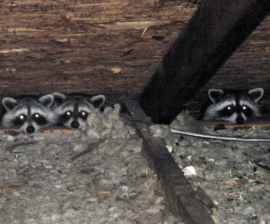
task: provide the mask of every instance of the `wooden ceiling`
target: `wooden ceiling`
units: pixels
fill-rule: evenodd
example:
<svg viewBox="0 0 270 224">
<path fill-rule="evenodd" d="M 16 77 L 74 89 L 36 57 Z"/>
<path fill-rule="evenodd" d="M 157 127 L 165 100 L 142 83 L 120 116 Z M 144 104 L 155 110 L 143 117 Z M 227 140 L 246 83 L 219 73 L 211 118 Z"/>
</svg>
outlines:
<svg viewBox="0 0 270 224">
<path fill-rule="evenodd" d="M 143 0 L 130 1 L 104 0 L 94 1 L 78 0 L 73 1 L 59 0 L 55 1 L 51 0 L 1 0 L 0 5 L 1 28 L 0 33 L 0 96 L 36 95 L 54 92 L 97 94 L 105 94 L 110 102 L 114 103 L 126 98 L 135 98 L 143 91 L 155 70 L 178 36 L 183 33 L 190 19 L 196 10 L 200 1 L 193 3 L 189 1 L 165 1 Z M 214 76 L 188 106 L 196 116 L 201 101 L 200 97 L 204 96 L 208 88 L 254 88 L 260 86 L 269 91 L 270 43 L 269 33 L 270 21 L 268 16 L 261 24 Z"/>
<path fill-rule="evenodd" d="M 181 33 L 196 9 L 196 5 L 188 3 L 171 2 L 162 6 L 153 0 L 125 1 L 110 0 L 92 1 L 80 0 L 76 2 L 63 0 L 55 1 L 45 1 L 41 0 L 33 1 L 5 1 L 1 3 L 0 14 L 1 18 L 0 61 L 0 95 L 43 94 L 53 92 L 97 94 L 101 93 L 109 95 L 137 96 L 147 83 L 156 66 L 161 60 L 179 34 Z"/>
</svg>

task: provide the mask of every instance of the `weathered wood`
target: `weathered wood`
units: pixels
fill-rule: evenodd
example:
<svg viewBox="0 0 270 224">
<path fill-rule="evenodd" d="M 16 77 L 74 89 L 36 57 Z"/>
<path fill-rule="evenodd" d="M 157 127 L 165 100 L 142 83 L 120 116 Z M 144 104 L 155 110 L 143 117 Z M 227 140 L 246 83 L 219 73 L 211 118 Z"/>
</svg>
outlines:
<svg viewBox="0 0 270 224">
<path fill-rule="evenodd" d="M 200 121 L 200 124 L 205 127 L 213 128 L 221 124 L 223 124 L 225 128 L 232 129 L 232 128 L 247 127 L 252 127 L 256 128 L 269 127 L 270 125 L 270 117 L 268 116 L 266 117 L 250 119 L 246 122 L 243 124 L 234 124 L 229 122 L 221 121 L 207 121 L 209 120 L 204 121 Z"/>
<path fill-rule="evenodd" d="M 45 133 L 58 132 L 67 134 L 71 134 L 75 131 L 69 128 L 63 127 L 46 127 L 48 128 L 41 129 L 37 132 Z M 5 132 L 18 132 L 18 133 L 22 131 L 16 127 L 0 127 L 0 135 L 1 135 Z"/>
<path fill-rule="evenodd" d="M 46 94 L 54 92 L 96 94 L 105 94 L 108 100 L 118 101 L 123 98 L 130 97 L 135 98 L 143 89 L 157 65 L 162 59 L 164 55 L 195 11 L 197 6 L 191 3 L 181 4 L 175 1 L 158 8 L 155 0 L 122 1 L 114 0 L 87 1 L 83 0 L 70 1 L 62 0 L 55 1 L 33 0 L 6 0 L 0 2 L 1 37 L 0 42 L 0 95 L 9 96 Z M 188 2 L 188 0 L 181 0 L 181 2 Z"/>
<path fill-rule="evenodd" d="M 238 0 L 234 1 L 220 0 L 204 0 L 201 4 L 192 19 L 191 19 L 184 35 L 180 35 L 164 58 L 161 64 L 142 94 L 140 100 L 140 104 L 148 116 L 152 118 L 154 122 L 161 123 L 170 123 L 184 107 L 187 102 L 199 92 L 199 91 L 232 54 L 243 42 L 270 12 L 270 0 Z"/>
<path fill-rule="evenodd" d="M 154 71 L 177 37 L 183 33 L 198 4 L 191 0 L 162 1 L 163 5 L 158 5 L 156 0 L 138 0 L 134 1 L 102 0 L 92 2 L 81 0 L 72 1 L 60 0 L 55 1 L 33 0 L 6 0 L 0 2 L 1 35 L 0 42 L 0 96 L 38 95 L 54 92 L 96 94 L 106 94 L 106 102 L 116 103 L 124 99 L 136 99 L 146 85 Z M 270 80 L 270 17 L 269 15 L 204 87 L 203 94 L 210 88 L 252 88 L 261 87 L 270 92 L 269 84 Z M 195 111 L 197 117 L 200 107 L 201 100 L 206 99 L 207 93 L 203 98 L 201 92 L 197 93 L 198 98 L 193 100 L 189 111 Z M 270 94 L 265 104 L 270 105 Z"/>
<path fill-rule="evenodd" d="M 163 187 L 173 213 L 180 215 L 184 223 L 195 224 L 206 224 L 214 223 L 211 217 L 201 201 L 195 197 L 196 192 L 192 188 L 182 172 L 167 149 L 163 140 L 159 138 L 152 137 L 149 128 L 149 126 L 143 123 L 139 122 L 140 119 L 147 120 L 145 114 L 136 101 L 126 100 L 124 102 L 127 108 L 136 122 L 135 121 L 135 125 L 140 134 L 143 139 L 143 148 L 149 158 L 150 164 L 154 167 L 158 177 Z"/>
</svg>

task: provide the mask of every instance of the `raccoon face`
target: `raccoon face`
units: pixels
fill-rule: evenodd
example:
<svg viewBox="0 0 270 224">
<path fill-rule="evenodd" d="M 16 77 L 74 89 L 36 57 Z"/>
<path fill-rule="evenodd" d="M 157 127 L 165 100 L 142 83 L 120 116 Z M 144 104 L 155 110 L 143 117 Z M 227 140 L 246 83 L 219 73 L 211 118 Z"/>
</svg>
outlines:
<svg viewBox="0 0 270 224">
<path fill-rule="evenodd" d="M 24 133 L 32 133 L 36 132 L 40 129 L 47 126 L 55 123 L 55 118 L 53 113 L 50 108 L 53 102 L 53 97 L 50 93 L 36 100 L 33 98 L 28 97 L 20 100 L 16 100 L 12 98 L 7 97 L 2 100 L 2 103 L 6 110 L 7 111 L 2 118 L 2 125 L 6 127 L 12 127 L 10 126 L 19 127 Z"/>
<path fill-rule="evenodd" d="M 241 91 L 224 91 L 220 89 L 211 89 L 207 92 L 212 103 L 211 105 L 207 107 L 204 115 L 202 120 L 219 120 L 228 121 L 233 123 L 242 124 L 250 118 L 258 117 L 261 116 L 261 108 L 257 103 L 262 97 L 264 92 L 262 88 L 255 88 L 257 89 L 252 89 L 247 92 Z"/>
<path fill-rule="evenodd" d="M 86 123 L 88 115 L 92 112 L 92 110 L 96 108 L 100 109 L 103 105 L 105 101 L 105 97 L 102 95 L 95 96 L 91 98 L 86 97 L 82 96 L 67 96 L 63 94 L 59 93 L 53 93 L 53 94 L 55 101 L 55 107 L 54 112 L 57 118 L 58 122 L 70 128 L 85 131 L 86 129 Z"/>
</svg>

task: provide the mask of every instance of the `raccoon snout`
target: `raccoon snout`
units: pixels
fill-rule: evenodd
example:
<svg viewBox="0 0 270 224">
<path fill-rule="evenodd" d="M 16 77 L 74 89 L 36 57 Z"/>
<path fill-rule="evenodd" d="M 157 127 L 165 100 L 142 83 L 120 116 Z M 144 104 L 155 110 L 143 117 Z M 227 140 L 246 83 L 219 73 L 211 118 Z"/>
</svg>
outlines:
<svg viewBox="0 0 270 224">
<path fill-rule="evenodd" d="M 78 123 L 80 122 L 74 121 L 71 123 L 71 127 L 75 129 L 79 128 L 80 124 Z"/>
<path fill-rule="evenodd" d="M 26 128 L 27 133 L 34 133 L 35 132 L 35 128 L 31 125 Z"/>
<path fill-rule="evenodd" d="M 242 124 L 246 121 L 245 120 L 244 118 L 240 116 L 241 117 L 237 117 L 236 122 L 238 124 Z"/>
</svg>

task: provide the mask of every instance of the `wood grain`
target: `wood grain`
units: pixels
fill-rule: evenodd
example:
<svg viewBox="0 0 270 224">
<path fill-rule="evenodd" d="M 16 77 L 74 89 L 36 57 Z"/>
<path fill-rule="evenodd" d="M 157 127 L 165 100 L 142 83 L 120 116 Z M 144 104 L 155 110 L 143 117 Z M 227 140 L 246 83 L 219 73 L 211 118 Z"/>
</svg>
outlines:
<svg viewBox="0 0 270 224">
<path fill-rule="evenodd" d="M 73 1 L 59 0 L 55 1 L 49 0 L 1 0 L 0 5 L 0 16 L 1 22 L 0 37 L 0 96 L 38 95 L 54 92 L 96 94 L 105 94 L 108 102 L 116 103 L 124 99 L 136 99 L 148 83 L 153 73 L 178 36 L 182 35 L 188 23 L 201 1 L 190 1 L 186 0 L 170 1 L 162 0 L 158 1 L 150 0 L 126 1 L 106 0 L 93 1 L 79 0 Z M 268 16 L 244 43 L 238 49 L 201 91 L 197 90 L 197 95 L 187 105 L 191 113 L 197 116 L 202 102 L 207 97 L 206 92 L 209 88 L 240 88 L 244 89 L 260 87 L 269 92 L 270 68 L 270 17 Z M 270 95 L 265 100 L 265 105 L 270 103 Z"/>
</svg>

